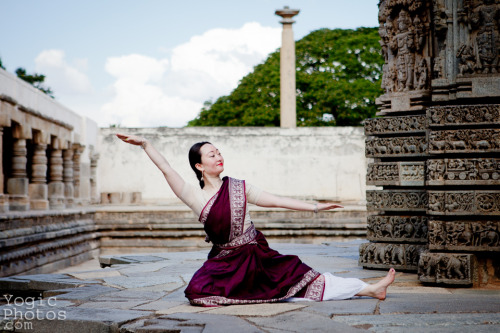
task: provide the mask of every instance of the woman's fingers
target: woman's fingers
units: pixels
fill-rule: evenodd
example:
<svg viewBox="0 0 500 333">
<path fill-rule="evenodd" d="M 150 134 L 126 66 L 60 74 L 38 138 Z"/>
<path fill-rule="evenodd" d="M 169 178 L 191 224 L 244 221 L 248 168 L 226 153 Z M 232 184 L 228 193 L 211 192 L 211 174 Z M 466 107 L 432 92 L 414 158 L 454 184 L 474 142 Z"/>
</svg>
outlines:
<svg viewBox="0 0 500 333">
<path fill-rule="evenodd" d="M 322 203 L 320 207 L 319 205 L 319 210 L 327 210 L 339 208 L 345 208 L 342 206 L 337 204 L 329 203 L 324 203 L 323 205 Z"/>
<path fill-rule="evenodd" d="M 129 135 L 121 134 L 117 133 L 116 136 L 123 141 L 134 145 L 140 145 L 142 142 L 137 136 L 133 135 Z"/>
</svg>

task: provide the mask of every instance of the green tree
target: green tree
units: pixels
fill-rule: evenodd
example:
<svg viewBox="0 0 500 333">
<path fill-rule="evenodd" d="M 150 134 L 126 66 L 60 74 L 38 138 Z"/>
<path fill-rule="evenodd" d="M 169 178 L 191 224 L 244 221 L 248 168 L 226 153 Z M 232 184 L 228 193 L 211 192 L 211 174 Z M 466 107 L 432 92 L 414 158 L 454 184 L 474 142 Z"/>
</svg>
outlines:
<svg viewBox="0 0 500 333">
<path fill-rule="evenodd" d="M 53 93 L 53 92 L 50 87 L 44 87 L 45 75 L 35 73 L 33 74 L 27 74 L 25 69 L 20 67 L 21 68 L 17 68 L 15 72 L 19 78 L 29 83 L 46 94 L 53 98 L 54 98 Z"/>
<path fill-rule="evenodd" d="M 5 71 L 5 67 L 3 65 L 1 58 L 0 59 L 0 68 L 4 69 Z"/>
<path fill-rule="evenodd" d="M 296 42 L 296 56 L 297 120 L 298 126 L 357 126 L 366 118 L 376 116 L 375 98 L 382 94 L 381 83 L 383 59 L 380 50 L 377 28 L 359 28 L 355 30 L 329 29 L 320 29 L 313 32 Z M 280 94 L 280 55 L 278 51 L 269 55 L 265 62 L 255 67 L 253 72 L 244 77 L 236 89 L 228 96 L 222 96 L 214 102 L 206 102 L 197 118 L 189 122 L 188 126 L 279 126 Z"/>
</svg>

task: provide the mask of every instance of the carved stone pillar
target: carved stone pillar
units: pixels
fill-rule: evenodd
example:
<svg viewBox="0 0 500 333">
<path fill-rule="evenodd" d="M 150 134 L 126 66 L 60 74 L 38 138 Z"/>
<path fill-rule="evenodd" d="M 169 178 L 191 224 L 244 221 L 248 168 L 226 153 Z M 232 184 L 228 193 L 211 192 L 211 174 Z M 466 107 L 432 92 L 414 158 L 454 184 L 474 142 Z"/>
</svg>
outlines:
<svg viewBox="0 0 500 333">
<path fill-rule="evenodd" d="M 47 144 L 39 143 L 35 143 L 34 148 L 34 152 L 32 160 L 32 175 L 31 182 L 29 185 L 29 191 L 30 203 L 31 209 L 38 210 L 45 210 L 49 209 L 48 192 L 48 188 L 46 176 L 47 174 L 47 168 L 48 160 L 46 154 Z"/>
<path fill-rule="evenodd" d="M 97 165 L 99 157 L 99 153 L 92 153 L 90 157 L 90 176 L 91 198 L 91 204 L 95 204 L 99 203 L 100 199 L 100 198 L 97 187 Z"/>
<path fill-rule="evenodd" d="M 8 198 L 7 196 L 3 194 L 4 184 L 3 162 L 4 158 L 3 153 L 3 127 L 0 127 L 0 213 L 3 213 L 9 211 Z"/>
<path fill-rule="evenodd" d="M 63 180 L 65 188 L 65 198 L 66 208 L 73 207 L 74 199 L 74 178 L 73 180 L 74 170 L 73 159 L 74 153 L 73 149 L 65 149 L 63 153 L 63 165 L 64 169 L 63 176 Z"/>
<path fill-rule="evenodd" d="M 402 1 L 381 0 L 379 4 L 380 38 L 384 60 L 382 85 L 386 92 L 377 101 L 381 118 L 365 120 L 366 156 L 375 159 L 368 169 L 367 185 L 383 186 L 383 190 L 367 191 L 367 209 L 372 212 L 368 219 L 368 242 L 360 246 L 360 264 L 365 267 L 382 268 L 393 266 L 412 271 L 418 271 L 419 279 L 423 283 L 471 286 L 500 282 L 500 160 L 497 156 L 500 152 L 500 42 L 500 3 L 491 0 L 479 1 L 424 0 L 418 1 Z M 413 252 L 418 254 L 408 261 L 406 254 Z"/>
<path fill-rule="evenodd" d="M 26 139 L 16 139 L 15 137 L 13 146 L 12 169 L 11 176 L 7 182 L 7 192 L 9 195 L 9 206 L 10 210 L 25 211 L 29 210 L 30 206 L 28 192 L 29 179 L 27 177 L 27 158 Z"/>
<path fill-rule="evenodd" d="M 80 164 L 81 154 L 83 153 L 84 147 L 83 147 L 79 144 L 73 144 L 72 148 L 73 148 L 73 174 L 74 196 L 74 203 L 77 204 L 81 204 L 80 181 L 80 168 L 81 168 Z"/>
<path fill-rule="evenodd" d="M 52 209 L 65 209 L 65 187 L 63 181 L 63 164 L 62 151 L 57 143 L 55 144 L 53 143 L 51 152 L 50 153 L 50 168 L 49 173 L 50 181 L 48 186 L 50 207 Z"/>
</svg>

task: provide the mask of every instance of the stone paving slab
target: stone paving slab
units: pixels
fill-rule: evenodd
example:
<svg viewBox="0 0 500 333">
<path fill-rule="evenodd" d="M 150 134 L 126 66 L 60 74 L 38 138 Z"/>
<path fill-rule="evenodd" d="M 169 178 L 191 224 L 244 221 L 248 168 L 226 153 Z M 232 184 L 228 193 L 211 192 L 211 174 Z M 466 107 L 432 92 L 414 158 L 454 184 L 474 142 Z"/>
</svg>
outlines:
<svg viewBox="0 0 500 333">
<path fill-rule="evenodd" d="M 30 307 L 22 297 L 15 316 L 5 309 L 12 310 L 4 299 L 0 304 L 0 332 L 7 331 L 8 325 L 31 324 L 32 329 L 16 328 L 15 332 L 84 332 L 129 333 L 174 332 L 190 333 L 227 332 L 261 332 L 272 333 L 295 332 L 474 332 L 500 332 L 500 286 L 492 286 L 487 289 L 462 289 L 425 286 L 419 283 L 416 274 L 397 272 L 395 283 L 390 287 L 385 301 L 362 297 L 341 301 L 313 302 L 294 302 L 216 307 L 200 307 L 190 305 L 184 295 L 184 289 L 194 273 L 207 258 L 207 250 L 192 252 L 173 252 L 145 254 L 143 263 L 140 254 L 123 255 L 128 260 L 121 260 L 122 255 L 107 256 L 104 260 L 120 262 L 108 268 L 81 272 L 66 272 L 62 274 L 41 274 L 26 276 L 16 276 L 0 279 L 0 290 L 18 297 L 43 295 L 44 299 L 51 297 L 58 303 L 48 308 L 37 304 Z M 319 245 L 285 244 L 274 244 L 270 246 L 285 254 L 296 254 L 305 262 L 321 272 L 329 271 L 341 277 L 358 277 L 372 283 L 385 275 L 385 271 L 365 270 L 357 265 L 360 240 Z M 42 319 L 19 320 L 20 315 L 24 316 L 40 308 Z M 65 318 L 53 320 L 45 318 L 47 311 L 64 311 Z"/>
<path fill-rule="evenodd" d="M 403 332 L 407 333 L 438 332 L 457 332 L 464 333 L 469 332 L 473 333 L 480 332 L 499 332 L 500 324 L 500 314 L 478 314 L 474 313 L 446 314 L 437 313 L 437 314 L 372 315 L 368 316 L 342 316 L 334 317 L 333 320 L 337 322 L 366 329 L 371 332 Z"/>
<path fill-rule="evenodd" d="M 272 328 L 288 332 L 338 332 L 349 333 L 366 332 L 366 331 L 353 327 L 350 325 L 334 321 L 328 317 L 311 313 L 297 312 L 293 312 L 270 317 L 251 317 L 246 319 L 264 329 Z"/>
<path fill-rule="evenodd" d="M 263 304 L 241 305 L 236 306 L 232 306 L 218 307 L 205 312 L 211 314 L 219 314 L 239 316 L 252 317 L 266 317 L 275 316 L 282 313 L 294 311 L 308 306 L 302 303 L 309 303 L 307 302 L 299 302 L 303 304 L 294 303 L 285 303 Z"/>
<path fill-rule="evenodd" d="M 497 295 L 477 295 L 443 294 L 433 294 L 431 298 L 428 294 L 392 294 L 390 298 L 386 301 L 381 303 L 379 308 L 380 314 L 399 313 L 461 313 L 500 312 L 500 297 Z"/>
<path fill-rule="evenodd" d="M 315 302 L 308 305 L 304 312 L 309 312 L 323 315 L 324 316 L 331 317 L 335 315 L 355 315 L 364 314 L 369 315 L 374 314 L 378 307 L 379 301 L 375 299 L 362 297 L 364 298 L 356 298 L 348 300 L 337 301 L 319 302 Z"/>
</svg>

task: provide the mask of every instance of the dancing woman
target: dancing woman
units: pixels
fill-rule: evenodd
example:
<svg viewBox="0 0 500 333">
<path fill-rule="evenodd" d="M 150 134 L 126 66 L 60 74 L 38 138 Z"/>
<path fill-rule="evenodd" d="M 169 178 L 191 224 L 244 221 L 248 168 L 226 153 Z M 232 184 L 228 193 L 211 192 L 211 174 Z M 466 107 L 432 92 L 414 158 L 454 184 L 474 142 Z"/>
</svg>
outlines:
<svg viewBox="0 0 500 333">
<path fill-rule="evenodd" d="M 343 207 L 332 203 L 319 203 L 313 204 L 290 198 L 270 194 L 242 180 L 220 176 L 224 169 L 224 160 L 218 149 L 209 142 L 194 143 L 189 152 L 189 162 L 200 183 L 199 187 L 186 183 L 161 154 L 146 139 L 133 135 L 116 134 L 118 138 L 129 144 L 141 146 L 152 161 L 164 175 L 169 185 L 177 197 L 192 209 L 203 225 L 209 241 L 213 243 L 208 259 L 194 275 L 185 291 L 185 295 L 193 305 L 210 306 L 237 304 L 263 303 L 303 299 L 316 301 L 348 299 L 354 296 L 368 296 L 383 300 L 386 296 L 386 289 L 394 281 L 395 271 L 391 268 L 385 277 L 374 284 L 368 284 L 358 279 L 337 277 L 329 273 L 321 274 L 305 264 L 295 255 L 283 255 L 271 249 L 262 233 L 256 230 L 250 218 L 247 202 L 264 207 L 278 207 L 295 210 L 312 211 L 330 210 Z"/>
</svg>

